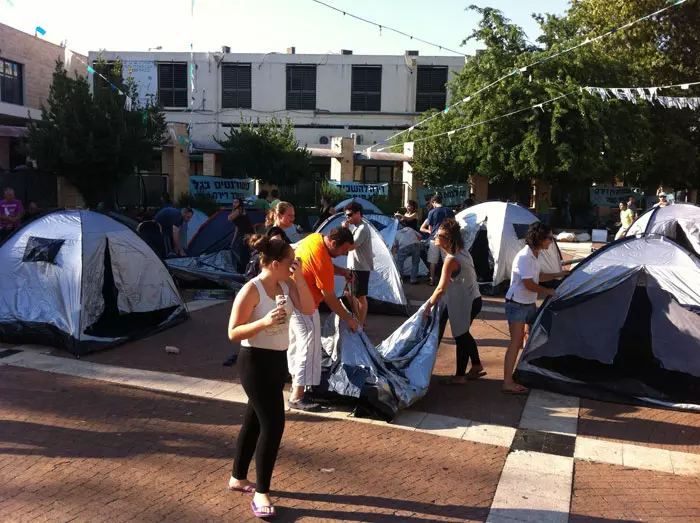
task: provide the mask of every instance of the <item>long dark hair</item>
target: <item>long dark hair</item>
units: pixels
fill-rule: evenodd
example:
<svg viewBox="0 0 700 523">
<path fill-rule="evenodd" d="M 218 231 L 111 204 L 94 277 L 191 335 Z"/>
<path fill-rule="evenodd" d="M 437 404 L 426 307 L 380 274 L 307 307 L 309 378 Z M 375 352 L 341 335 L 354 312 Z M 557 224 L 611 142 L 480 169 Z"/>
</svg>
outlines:
<svg viewBox="0 0 700 523">
<path fill-rule="evenodd" d="M 452 218 L 448 218 L 443 221 L 439 228 L 439 229 L 445 233 L 448 244 L 448 250 L 452 255 L 464 248 L 465 244 L 461 232 L 461 228 L 458 222 Z"/>
</svg>

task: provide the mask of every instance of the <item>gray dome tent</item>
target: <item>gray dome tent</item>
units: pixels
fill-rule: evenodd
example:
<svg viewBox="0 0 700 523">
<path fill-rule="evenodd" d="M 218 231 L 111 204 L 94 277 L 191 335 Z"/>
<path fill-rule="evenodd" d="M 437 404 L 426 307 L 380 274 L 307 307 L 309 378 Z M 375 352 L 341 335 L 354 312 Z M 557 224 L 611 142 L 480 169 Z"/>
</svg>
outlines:
<svg viewBox="0 0 700 523">
<path fill-rule="evenodd" d="M 409 311 L 409 305 L 403 290 L 402 281 L 393 256 L 383 237 L 369 221 L 365 219 L 365 223 L 370 227 L 374 261 L 374 270 L 370 275 L 368 300 L 369 312 L 378 313 L 396 313 L 408 315 Z M 327 234 L 334 228 L 342 225 L 345 218 L 344 214 L 339 213 L 332 216 L 319 228 L 318 233 Z M 335 281 L 335 289 L 338 296 L 342 295 L 344 287 L 344 281 L 342 277 L 336 276 Z M 347 258 L 344 256 L 334 259 L 334 263 L 343 268 L 347 266 Z"/>
<path fill-rule="evenodd" d="M 156 254 L 139 236 L 124 225 L 103 214 L 89 211 L 59 211 L 44 216 L 28 224 L 13 235 L 0 249 L 0 340 L 11 343 L 36 343 L 64 348 L 77 356 L 118 344 L 132 338 L 143 337 L 187 318 L 185 305 L 168 271 Z"/>
<path fill-rule="evenodd" d="M 359 197 L 354 197 L 342 201 L 335 206 L 335 212 L 341 213 L 347 205 L 353 202 L 358 203 L 363 207 L 363 213 L 369 213 L 384 214 L 379 207 L 370 201 Z"/>
<path fill-rule="evenodd" d="M 647 402 L 678 408 L 700 409 L 700 260 L 671 240 L 660 236 L 626 237 L 599 250 L 578 266 L 558 287 L 555 297 L 546 301 L 540 309 L 515 374 L 517 383 L 598 399 L 636 403 Z"/>
<path fill-rule="evenodd" d="M 700 257 L 700 207 L 689 204 L 675 204 L 664 207 L 654 207 L 640 216 L 627 231 L 626 236 L 633 236 L 641 234 L 658 234 L 674 240 L 678 244 Z"/>
</svg>

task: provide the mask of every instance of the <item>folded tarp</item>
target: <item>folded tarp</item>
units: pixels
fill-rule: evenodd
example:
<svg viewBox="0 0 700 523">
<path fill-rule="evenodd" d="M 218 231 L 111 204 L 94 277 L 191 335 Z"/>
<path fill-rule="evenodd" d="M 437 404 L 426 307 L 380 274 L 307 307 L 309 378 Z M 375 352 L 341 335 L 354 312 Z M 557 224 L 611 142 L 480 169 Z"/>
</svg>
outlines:
<svg viewBox="0 0 700 523">
<path fill-rule="evenodd" d="M 236 290 L 240 289 L 245 280 L 245 276 L 237 273 L 232 258 L 230 249 L 217 252 L 194 257 L 172 258 L 165 260 L 166 264 L 171 272 L 181 280 L 191 284 L 206 282 L 210 282 L 220 286 Z"/>
<path fill-rule="evenodd" d="M 427 392 L 436 358 L 438 346 L 439 316 L 443 305 L 435 306 L 427 320 L 421 320 L 425 305 L 379 345 L 375 347 L 364 332 L 353 333 L 345 322 L 333 314 L 328 317 L 322 329 L 322 336 L 324 352 L 321 385 L 314 389 L 314 396 L 340 402 L 352 402 L 356 408 L 356 414 L 367 413 L 390 422 L 398 411 L 408 407 L 424 396 Z"/>
</svg>

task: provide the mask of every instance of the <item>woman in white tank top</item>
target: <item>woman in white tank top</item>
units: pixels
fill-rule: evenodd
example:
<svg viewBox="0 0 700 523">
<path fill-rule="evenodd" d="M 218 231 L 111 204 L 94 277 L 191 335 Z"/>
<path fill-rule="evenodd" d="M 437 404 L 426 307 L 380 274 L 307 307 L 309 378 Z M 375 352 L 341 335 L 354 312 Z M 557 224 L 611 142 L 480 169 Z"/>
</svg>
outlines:
<svg viewBox="0 0 700 523">
<path fill-rule="evenodd" d="M 260 254 L 261 273 L 245 285 L 237 295 L 233 305 L 228 328 L 230 341 L 242 341 L 238 361 L 241 384 L 249 398 L 242 426 L 238 436 L 231 477 L 228 486 L 229 490 L 255 494 L 250 507 L 257 517 L 270 517 L 276 513 L 268 495 L 270 482 L 284 428 L 284 406 L 283 389 L 288 373 L 286 352 L 289 345 L 289 320 L 294 306 L 303 314 L 312 314 L 315 308 L 313 297 L 303 277 L 299 260 L 295 260 L 293 248 L 284 241 L 256 235 L 249 239 L 249 245 Z M 257 484 L 247 481 L 249 465 L 255 454 Z"/>
</svg>

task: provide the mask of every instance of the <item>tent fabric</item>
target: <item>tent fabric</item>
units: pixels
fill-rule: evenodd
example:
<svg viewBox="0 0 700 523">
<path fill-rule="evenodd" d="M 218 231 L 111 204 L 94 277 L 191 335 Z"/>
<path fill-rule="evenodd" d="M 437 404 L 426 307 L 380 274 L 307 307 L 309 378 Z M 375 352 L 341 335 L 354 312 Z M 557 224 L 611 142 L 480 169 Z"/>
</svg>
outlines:
<svg viewBox="0 0 700 523">
<path fill-rule="evenodd" d="M 439 319 L 444 305 L 438 304 L 431 312 L 426 322 L 422 318 L 425 305 L 380 344 L 374 347 L 364 332 L 353 333 L 345 322 L 333 314 L 328 317 L 322 329 L 323 353 L 321 385 L 314 392 L 315 396 L 329 398 L 342 398 L 353 403 L 358 407 L 356 413 L 363 411 L 387 421 L 391 420 L 399 410 L 409 407 L 425 395 L 428 389 L 438 350 Z"/>
<path fill-rule="evenodd" d="M 204 281 L 210 282 L 216 285 L 236 290 L 240 289 L 246 278 L 236 270 L 231 251 L 227 249 L 211 254 L 206 254 L 196 257 L 168 258 L 166 264 L 170 270 L 179 280 L 192 284 L 200 284 Z"/>
<path fill-rule="evenodd" d="M 184 246 L 188 245 L 201 226 L 208 220 L 208 216 L 200 210 L 193 209 L 193 216 L 189 222 L 184 222 L 182 227 L 180 229 L 180 244 Z"/>
<path fill-rule="evenodd" d="M 490 283 L 494 287 L 510 279 L 513 260 L 518 252 L 526 245 L 521 232 L 523 228 L 539 221 L 529 210 L 514 204 L 494 201 L 482 203 L 468 208 L 457 214 L 455 218 L 461 225 L 466 247 L 471 251 L 476 267 L 481 267 L 477 272 L 482 278 L 481 283 Z M 546 273 L 560 273 L 562 258 L 558 248 L 554 242 L 550 248 L 541 252 L 540 261 L 542 271 Z M 473 249 L 479 236 L 479 232 L 485 229 L 488 242 L 488 254 L 483 247 L 476 253 Z M 488 276 L 491 268 L 485 269 L 486 263 L 493 268 L 490 280 Z M 491 262 L 485 256 L 490 256 Z"/>
<path fill-rule="evenodd" d="M 700 260 L 670 239 L 656 235 L 623 238 L 599 250 L 576 268 L 557 289 L 554 298 L 547 300 L 540 309 L 515 374 L 516 380 L 520 383 L 593 398 L 636 403 L 653 403 L 675 408 L 700 409 Z"/>
<path fill-rule="evenodd" d="M 690 204 L 679 203 L 663 207 L 654 207 L 640 216 L 628 229 L 626 236 L 635 236 L 641 234 L 658 234 L 669 238 L 700 257 L 700 207 Z"/>
<path fill-rule="evenodd" d="M 383 237 L 368 219 L 363 220 L 370 227 L 374 260 L 374 270 L 370 273 L 368 301 L 369 312 L 378 313 L 388 313 L 409 314 L 409 304 L 404 292 L 401 278 L 391 251 L 387 246 Z M 334 228 L 342 225 L 346 217 L 340 213 L 332 216 L 321 226 L 318 232 L 326 235 Z M 342 296 L 344 287 L 344 279 L 336 275 L 335 282 L 336 295 Z M 335 259 L 333 263 L 343 268 L 347 267 L 347 257 L 343 256 Z"/>
<path fill-rule="evenodd" d="M 341 213 L 347 205 L 353 202 L 359 203 L 363 209 L 363 213 L 370 213 L 383 215 L 384 214 L 380 208 L 370 201 L 365 199 L 355 197 L 357 198 L 350 198 L 342 201 L 335 206 L 336 212 Z"/>
<path fill-rule="evenodd" d="M 0 340 L 13 343 L 37 343 L 57 346 L 79 355 L 118 344 L 127 340 L 147 335 L 186 319 L 187 313 L 184 303 L 167 269 L 152 249 L 132 231 L 122 224 L 103 214 L 89 211 L 59 211 L 44 216 L 24 226 L 0 248 Z M 25 261 L 25 254 L 35 246 L 38 238 L 51 250 L 51 261 L 40 256 L 32 261 Z"/>
</svg>

